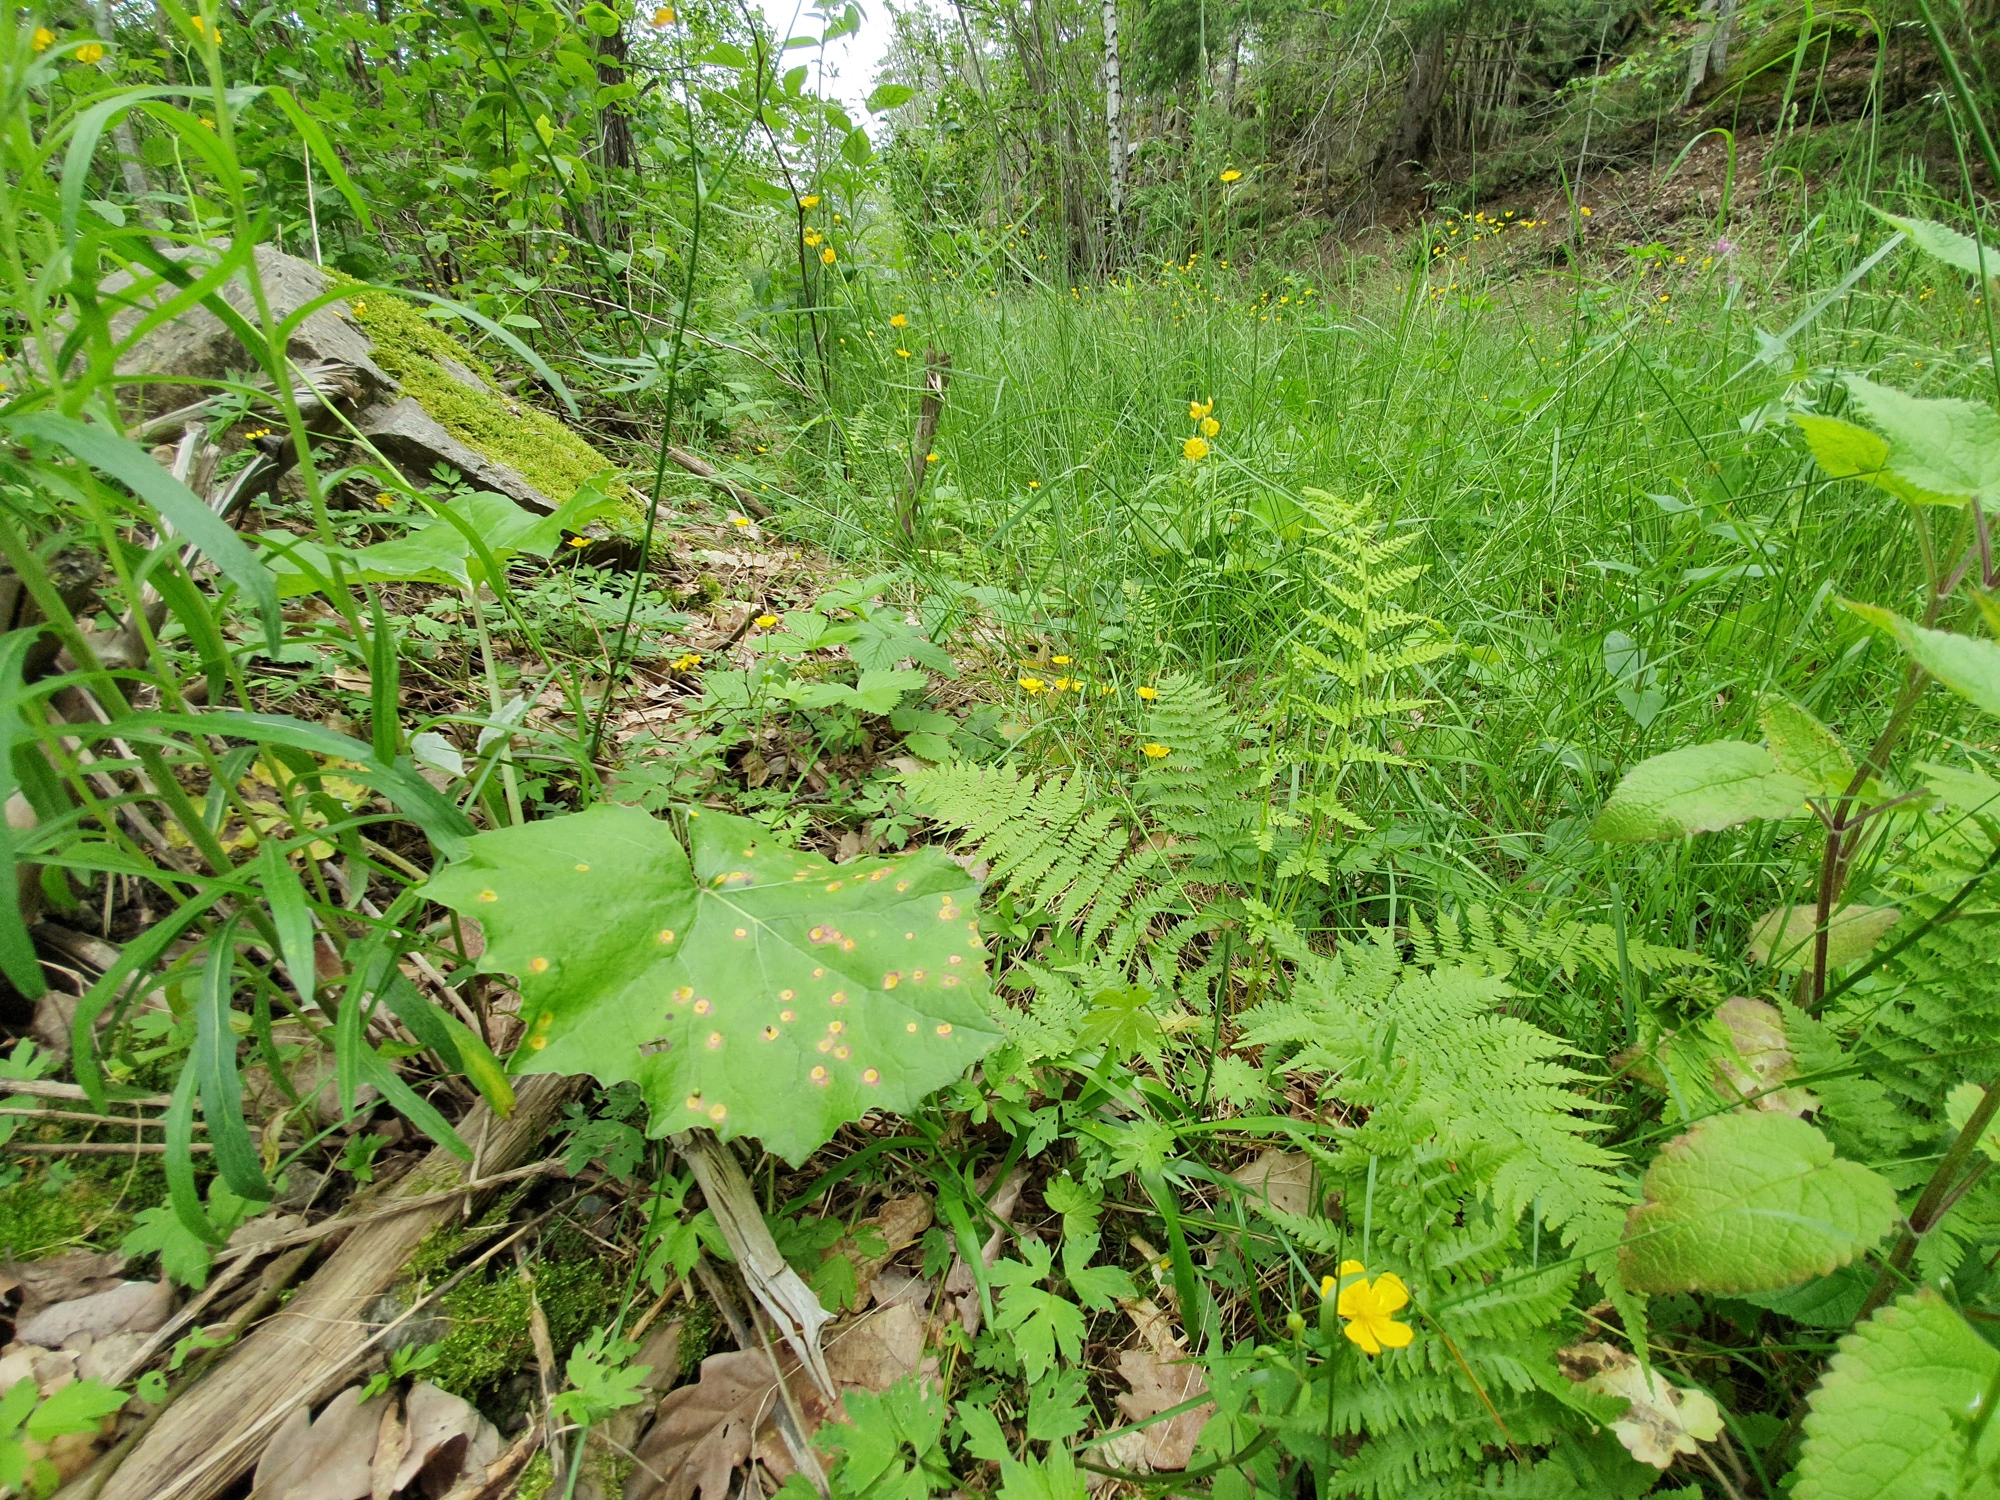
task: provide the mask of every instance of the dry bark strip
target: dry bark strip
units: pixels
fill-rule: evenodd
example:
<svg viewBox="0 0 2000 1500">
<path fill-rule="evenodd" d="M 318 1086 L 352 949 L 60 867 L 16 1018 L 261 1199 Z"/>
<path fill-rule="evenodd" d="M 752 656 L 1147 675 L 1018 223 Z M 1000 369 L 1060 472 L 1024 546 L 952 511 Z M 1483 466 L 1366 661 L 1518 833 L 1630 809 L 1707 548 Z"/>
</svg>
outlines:
<svg viewBox="0 0 2000 1500">
<path fill-rule="evenodd" d="M 910 455 L 907 488 L 897 508 L 898 525 L 906 537 L 915 537 L 919 499 L 940 420 L 952 366 L 951 353 L 927 347 L 918 423 Z"/>
<path fill-rule="evenodd" d="M 755 519 L 768 519 L 772 513 L 771 508 L 748 490 L 724 477 L 715 467 L 696 455 L 676 446 L 668 445 L 666 451 L 669 458 L 685 471 L 709 482 L 721 489 L 742 509 Z"/>
<path fill-rule="evenodd" d="M 359 1225 L 288 1305 L 224 1358 L 205 1381 L 175 1402 L 106 1484 L 97 1500 L 213 1500 L 254 1465 L 284 1412 L 322 1399 L 348 1375 L 347 1365 L 372 1333 L 361 1314 L 369 1302 L 393 1286 L 408 1258 L 431 1232 L 455 1216 L 463 1199 L 453 1197 Z M 478 1142 L 481 1175 L 511 1168 L 539 1146 L 563 1103 L 576 1096 L 585 1080 L 548 1075 L 525 1081 L 512 1117 L 497 1120 L 481 1102 L 460 1125 L 460 1134 Z M 397 1198 L 423 1198 L 465 1181 L 469 1165 L 439 1146 L 393 1187 L 377 1208 L 392 1206 Z"/>
<path fill-rule="evenodd" d="M 694 1174 L 728 1244 L 736 1256 L 738 1269 L 756 1300 L 769 1315 L 829 1403 L 839 1399 L 820 1347 L 820 1332 L 830 1318 L 811 1289 L 781 1256 L 742 1168 L 727 1146 L 705 1128 L 673 1135 L 673 1143 Z"/>
</svg>

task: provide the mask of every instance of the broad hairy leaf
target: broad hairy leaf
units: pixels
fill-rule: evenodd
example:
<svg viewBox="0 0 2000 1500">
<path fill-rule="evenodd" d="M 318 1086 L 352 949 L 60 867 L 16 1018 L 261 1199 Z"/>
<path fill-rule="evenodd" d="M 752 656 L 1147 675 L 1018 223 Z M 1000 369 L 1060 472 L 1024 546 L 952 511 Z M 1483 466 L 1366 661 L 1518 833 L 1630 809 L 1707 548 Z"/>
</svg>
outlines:
<svg viewBox="0 0 2000 1500">
<path fill-rule="evenodd" d="M 2000 499 L 2000 415 L 1989 405 L 1953 398 L 1919 398 L 1851 374 L 1844 379 L 1855 406 L 1890 440 L 1889 468 L 1893 473 L 1925 492 L 1955 501 Z"/>
<path fill-rule="evenodd" d="M 1819 795 L 1837 796 L 1845 792 L 1855 774 L 1855 765 L 1839 739 L 1806 708 L 1781 694 L 1767 693 L 1759 697 L 1758 719 L 1776 768 L 1808 781 Z"/>
<path fill-rule="evenodd" d="M 1749 956 L 1758 963 L 1775 960 L 1781 970 L 1794 971 L 1813 965 L 1818 912 L 1815 905 L 1792 905 L 1772 911 L 1755 923 L 1748 945 Z M 1865 956 L 1900 919 L 1899 908 L 1849 905 L 1832 912 L 1827 925 L 1827 961 L 1829 969 L 1838 969 Z"/>
<path fill-rule="evenodd" d="M 1782 771 L 1765 748 L 1743 742 L 1725 741 L 1689 747 L 1652 757 L 1626 773 L 1592 825 L 1591 838 L 1608 842 L 1641 842 L 1727 828 L 1752 819 L 1780 819 L 1801 815 L 1815 787 L 1799 776 Z"/>
<path fill-rule="evenodd" d="M 1975 276 L 2000 277 L 2000 249 L 1984 244 L 1950 227 L 1931 220 L 1893 215 L 1878 209 L 1871 209 L 1879 217 L 1902 231 L 1921 250 L 1955 268 Z"/>
<path fill-rule="evenodd" d="M 2000 643 L 1957 633 L 1926 628 L 1881 607 L 1842 601 L 1844 606 L 1876 628 L 1892 636 L 1916 664 L 1953 691 L 1987 713 L 2000 717 Z"/>
<path fill-rule="evenodd" d="M 702 809 L 688 815 L 692 861 L 667 824 L 627 806 L 600 804 L 585 812 L 478 835 L 465 858 L 431 878 L 430 898 L 482 923 L 488 944 L 479 967 L 516 976 L 530 1030 L 512 1065 L 522 1072 L 588 1073 L 603 1082 L 637 1081 L 649 1105 L 655 1135 L 703 1124 L 726 1138 L 748 1134 L 795 1164 L 867 1109 L 908 1110 L 1000 1040 L 984 1003 L 988 979 L 973 905 L 979 886 L 937 849 L 834 866 L 818 855 L 787 849 L 751 820 Z"/>
<path fill-rule="evenodd" d="M 1795 1494 L 1798 1500 L 1876 1500 L 1892 1496 L 1951 1497 L 1991 1493 L 1987 1485 L 1968 1481 L 2000 1456 L 2000 1425 L 1987 1424 L 1976 1455 L 1969 1451 L 1969 1428 L 1993 1381 L 2000 1357 L 1935 1290 L 1928 1288 L 1882 1308 L 1843 1339 L 1809 1402 Z"/>
<path fill-rule="evenodd" d="M 1630 1210 L 1618 1259 L 1627 1287 L 1647 1293 L 1771 1291 L 1831 1272 L 1877 1243 L 1897 1216 L 1896 1196 L 1888 1181 L 1864 1166 L 1835 1158 L 1833 1146 L 1816 1128 L 1785 1114 L 1746 1110 L 1713 1117 L 1668 1143 L 1646 1173 L 1643 1202 Z"/>
<path fill-rule="evenodd" d="M 1913 504 L 1962 505 L 1962 496 L 1928 490 L 1909 481 L 1892 466 L 1889 444 L 1878 434 L 1838 418 L 1798 412 L 1791 419 L 1800 428 L 1817 462 L 1831 478 L 1855 478 Z"/>
</svg>

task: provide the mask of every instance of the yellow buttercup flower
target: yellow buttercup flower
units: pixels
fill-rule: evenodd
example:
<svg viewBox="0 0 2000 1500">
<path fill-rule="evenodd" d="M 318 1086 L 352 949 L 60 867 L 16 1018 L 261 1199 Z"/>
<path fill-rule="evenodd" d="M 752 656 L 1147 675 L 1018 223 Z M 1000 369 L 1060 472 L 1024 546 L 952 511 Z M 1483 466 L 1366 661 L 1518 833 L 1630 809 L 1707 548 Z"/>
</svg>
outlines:
<svg viewBox="0 0 2000 1500">
<path fill-rule="evenodd" d="M 1220 424 L 1218 420 L 1212 417 L 1205 417 L 1201 423 L 1201 432 L 1206 437 L 1212 438 L 1219 434 Z"/>
<path fill-rule="evenodd" d="M 84 64 L 94 64 L 102 60 L 105 55 L 106 50 L 103 45 L 96 43 L 87 43 L 77 49 L 75 56 L 78 62 Z"/>
<path fill-rule="evenodd" d="M 1244 175 L 1240 170 L 1232 168 L 1223 171 L 1220 175 L 1220 181 L 1225 184 L 1232 183 L 1240 179 Z"/>
<path fill-rule="evenodd" d="M 670 664 L 670 670 L 685 671 L 699 666 L 701 659 L 695 652 L 685 652 Z"/>
<path fill-rule="evenodd" d="M 1039 480 L 1029 480 L 1028 487 L 1032 490 L 1038 490 L 1041 486 Z"/>
<path fill-rule="evenodd" d="M 821 195 L 817 194 L 813 194 L 802 197 L 799 201 L 799 207 L 809 210 L 817 207 L 822 200 Z"/>
<path fill-rule="evenodd" d="M 1148 743 L 1141 747 L 1142 753 L 1151 759 L 1162 759 L 1170 754 L 1170 748 L 1156 743 Z"/>
<path fill-rule="evenodd" d="M 1017 680 L 1020 687 L 1030 694 L 1036 694 L 1042 691 L 1045 684 L 1041 679 L 1029 676 L 1022 676 Z"/>
<path fill-rule="evenodd" d="M 31 42 L 33 50 L 37 53 L 47 50 L 56 40 L 55 34 L 46 28 L 37 27 L 32 35 Z"/>
<path fill-rule="evenodd" d="M 589 545 L 589 539 L 581 534 L 570 539 L 566 545 L 573 549 L 581 549 Z"/>
<path fill-rule="evenodd" d="M 1342 1262 L 1336 1275 L 1323 1276 L 1320 1287 L 1320 1294 L 1323 1301 L 1335 1296 L 1341 1279 L 1360 1274 L 1365 1274 L 1365 1266 L 1358 1260 L 1349 1259 Z"/>
<path fill-rule="evenodd" d="M 753 524 L 748 517 L 741 515 L 733 515 L 729 518 L 732 525 L 739 528 L 747 528 Z"/>
<path fill-rule="evenodd" d="M 1149 686 L 1141 686 L 1136 691 L 1137 696 L 1144 701 L 1153 701 L 1158 699 L 1159 695 L 1157 688 Z"/>
<path fill-rule="evenodd" d="M 757 616 L 754 623 L 759 629 L 770 629 L 779 623 L 778 617 L 767 613 Z"/>
<path fill-rule="evenodd" d="M 888 320 L 891 327 L 901 329 L 908 326 L 908 317 L 902 313 L 895 313 Z"/>
<path fill-rule="evenodd" d="M 1066 666 L 1071 664 L 1072 658 L 1067 655 L 1053 655 L 1050 659 L 1052 664 L 1060 666 Z"/>
<path fill-rule="evenodd" d="M 386 509 L 392 507 L 394 503 L 394 496 L 387 492 L 378 492 L 374 497 L 374 502 L 379 506 Z"/>
<path fill-rule="evenodd" d="M 1185 458 L 1191 461 L 1198 461 L 1206 457 L 1210 451 L 1207 443 L 1200 437 L 1191 437 L 1183 443 L 1183 451 Z"/>
<path fill-rule="evenodd" d="M 1592 209 L 1587 206 L 1581 206 L 1578 211 L 1582 217 L 1590 217 L 1592 214 Z"/>
<path fill-rule="evenodd" d="M 814 229 L 805 231 L 803 238 L 807 247 L 817 247 L 822 243 L 823 237 L 820 231 Z"/>
<path fill-rule="evenodd" d="M 1066 676 L 1056 678 L 1053 684 L 1054 691 L 1065 691 L 1081 685 Z"/>
<path fill-rule="evenodd" d="M 830 265 L 834 264 L 837 258 L 835 250 L 830 246 L 822 250 L 821 257 L 823 264 Z"/>
<path fill-rule="evenodd" d="M 1322 1283 L 1322 1298 L 1337 1293 L 1336 1312 L 1344 1321 L 1343 1334 L 1370 1356 L 1378 1355 L 1386 1348 L 1404 1348 L 1412 1342 L 1415 1332 L 1409 1325 L 1395 1321 L 1392 1315 L 1409 1304 L 1409 1293 L 1401 1279 L 1389 1272 L 1370 1280 L 1365 1275 L 1365 1267 L 1356 1261 L 1342 1262 L 1339 1278 L 1325 1278 Z M 1352 1276 L 1344 1287 L 1338 1282 Z"/>
<path fill-rule="evenodd" d="M 925 460 L 926 464 L 933 464 L 940 461 L 939 455 L 935 452 L 931 452 L 926 455 Z"/>
<path fill-rule="evenodd" d="M 1199 421 L 1209 416 L 1213 410 L 1214 402 L 1212 397 L 1207 403 L 1190 400 L 1189 411 L 1189 420 L 1194 421 Z"/>
<path fill-rule="evenodd" d="M 899 357 L 908 358 L 912 357 L 910 351 L 904 348 L 898 347 L 895 352 Z"/>
</svg>

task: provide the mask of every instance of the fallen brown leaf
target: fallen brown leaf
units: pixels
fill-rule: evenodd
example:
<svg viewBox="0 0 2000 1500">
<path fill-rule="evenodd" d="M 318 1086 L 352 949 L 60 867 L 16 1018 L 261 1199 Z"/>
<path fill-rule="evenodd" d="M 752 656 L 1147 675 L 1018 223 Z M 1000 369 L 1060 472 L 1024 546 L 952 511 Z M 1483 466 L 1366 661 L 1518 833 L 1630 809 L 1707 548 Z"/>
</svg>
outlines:
<svg viewBox="0 0 2000 1500">
<path fill-rule="evenodd" d="M 778 1389 L 768 1357 L 760 1350 L 711 1355 L 702 1362 L 699 1381 L 668 1393 L 635 1455 L 640 1463 L 627 1483 L 624 1500 L 727 1500 L 737 1471 L 754 1462 L 768 1473 L 776 1489 L 796 1468 L 777 1428 Z M 907 1375 L 935 1367 L 923 1354 L 924 1326 L 921 1310 L 901 1301 L 829 1329 L 824 1340 L 825 1366 L 841 1392 L 861 1388 L 880 1392 Z M 847 1421 L 844 1405 L 830 1406 L 790 1355 L 782 1359 L 783 1373 L 803 1415 L 807 1438 L 828 1420 Z"/>
<path fill-rule="evenodd" d="M 1230 1174 L 1232 1180 L 1247 1189 L 1253 1197 L 1262 1197 L 1272 1207 L 1286 1213 L 1303 1214 L 1311 1211 L 1313 1166 L 1311 1159 L 1302 1153 L 1269 1148 L 1249 1163 Z"/>
<path fill-rule="evenodd" d="M 877 1254 L 854 1260 L 857 1289 L 853 1306 L 865 1305 L 873 1282 L 895 1256 L 920 1238 L 934 1221 L 931 1200 L 920 1192 L 887 1200 L 876 1213 L 860 1223 L 875 1228 L 883 1244 Z M 850 1242 L 844 1241 L 835 1250 L 854 1248 Z"/>
<path fill-rule="evenodd" d="M 1664 1472 L 1677 1454 L 1696 1455 L 1700 1442 L 1712 1442 L 1721 1434 L 1724 1423 L 1715 1401 L 1702 1391 L 1672 1385 L 1655 1371 L 1642 1368 L 1634 1356 L 1607 1343 L 1585 1342 L 1558 1351 L 1558 1364 L 1567 1378 L 1587 1388 L 1628 1400 L 1628 1414 L 1611 1424 L 1614 1433 L 1635 1459 Z"/>
<path fill-rule="evenodd" d="M 1141 1339 L 1141 1347 L 1121 1351 L 1117 1372 L 1131 1390 L 1114 1398 L 1129 1421 L 1143 1421 L 1209 1391 L 1204 1374 L 1172 1332 L 1172 1325 L 1156 1304 L 1140 1298 L 1124 1305 Z M 1178 1471 L 1186 1468 L 1203 1426 L 1218 1408 L 1211 1401 L 1133 1434 L 1143 1440 L 1138 1449 L 1143 1459 L 1141 1471 Z"/>
<path fill-rule="evenodd" d="M 428 1382 L 418 1382 L 410 1389 L 405 1409 L 405 1430 L 401 1458 L 392 1475 L 390 1493 L 400 1493 L 416 1481 L 426 1496 L 440 1496 L 452 1489 L 466 1474 L 481 1472 L 502 1452 L 500 1432 L 468 1402 Z"/>
<path fill-rule="evenodd" d="M 80 1357 L 76 1352 L 64 1349 L 46 1349 L 40 1346 L 15 1342 L 0 1350 L 0 1391 L 10 1389 L 24 1379 L 33 1379 L 44 1396 L 70 1383 L 75 1379 Z"/>
<path fill-rule="evenodd" d="M 121 1253 L 77 1251 L 32 1263 L 5 1262 L 5 1276 L 21 1288 L 23 1298 L 16 1320 L 30 1318 L 41 1308 L 53 1303 L 77 1299 L 118 1285 L 126 1259 Z"/>
<path fill-rule="evenodd" d="M 1784 1029 L 1782 1014 L 1767 1001 L 1735 996 L 1719 1007 L 1714 1018 L 1726 1029 L 1737 1059 L 1718 1058 L 1715 1065 L 1716 1083 L 1724 1097 L 1748 1101 L 1759 1110 L 1797 1116 L 1817 1110 L 1821 1101 L 1804 1087 L 1778 1088 L 1797 1073 Z"/>
<path fill-rule="evenodd" d="M 706 1500 L 728 1500 L 735 1471 L 755 1459 L 779 1474 L 790 1474 L 792 1466 L 775 1428 L 776 1384 L 769 1361 L 760 1349 L 712 1355 L 702 1361 L 699 1381 L 669 1393 L 660 1404 L 657 1418 L 635 1454 L 640 1464 L 626 1486 L 626 1500 L 688 1500 L 699 1494 Z M 802 1398 L 812 1391 L 810 1381 L 794 1379 L 793 1388 Z"/>
<path fill-rule="evenodd" d="M 336 1394 L 315 1421 L 303 1407 L 296 1409 L 274 1435 L 255 1473 L 250 1500 L 370 1500 L 373 1462 L 389 1397 L 385 1395 L 363 1402 L 359 1385 Z"/>
<path fill-rule="evenodd" d="M 82 1332 L 96 1338 L 123 1333 L 145 1333 L 160 1328 L 172 1311 L 174 1296 L 170 1282 L 125 1281 L 112 1284 L 109 1288 L 75 1299 L 53 1303 L 16 1322 L 16 1337 L 22 1341 L 53 1348 Z"/>
<path fill-rule="evenodd" d="M 391 1393 L 382 1411 L 370 1468 L 370 1500 L 391 1500 L 397 1487 L 394 1481 L 408 1443 L 408 1432 L 400 1396 Z"/>
<path fill-rule="evenodd" d="M 828 1371 L 843 1391 L 857 1386 L 880 1393 L 902 1378 L 919 1370 L 923 1360 L 924 1324 L 921 1312 L 907 1302 L 900 1301 L 862 1316 L 843 1331 L 835 1330 L 826 1341 Z"/>
</svg>

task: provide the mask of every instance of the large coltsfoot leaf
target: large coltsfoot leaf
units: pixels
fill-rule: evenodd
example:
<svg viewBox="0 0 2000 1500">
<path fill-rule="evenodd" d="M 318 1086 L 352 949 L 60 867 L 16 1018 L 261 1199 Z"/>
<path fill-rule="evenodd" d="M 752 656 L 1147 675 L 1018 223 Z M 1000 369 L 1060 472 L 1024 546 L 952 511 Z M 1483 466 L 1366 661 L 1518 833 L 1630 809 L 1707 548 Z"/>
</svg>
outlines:
<svg viewBox="0 0 2000 1500">
<path fill-rule="evenodd" d="M 1656 1294 L 1701 1291 L 1735 1294 L 1772 1291 L 1830 1273 L 1882 1239 L 1897 1215 L 1896 1197 L 1888 1181 L 1864 1166 L 1835 1158 L 1832 1145 L 1817 1129 L 1785 1114 L 1742 1111 L 1714 1117 L 1667 1144 L 1647 1172 L 1643 1202 L 1630 1210 L 1618 1258 L 1625 1282 L 1633 1290 Z"/>
<path fill-rule="evenodd" d="M 1932 1289 L 1882 1308 L 1841 1342 L 1821 1382 L 1810 1398 L 1795 1496 L 1800 1500 L 1874 1500 L 1894 1496 L 1952 1497 L 1993 1494 L 1986 1472 L 2000 1454 L 2000 1424 L 1986 1424 L 1977 1454 L 1970 1453 L 1969 1431 L 1991 1386 L 2000 1356 Z"/>
<path fill-rule="evenodd" d="M 583 813 L 478 835 L 466 858 L 431 878 L 430 898 L 481 923 L 488 943 L 479 967 L 516 976 L 529 1032 L 512 1065 L 520 1072 L 588 1073 L 603 1082 L 636 1080 L 649 1103 L 655 1135 L 702 1124 L 725 1138 L 749 1134 L 794 1165 L 868 1109 L 908 1110 L 1000 1040 L 985 1004 L 988 983 L 974 906 L 979 886 L 938 850 L 834 866 L 822 857 L 785 848 L 755 822 L 711 811 L 689 814 L 692 864 L 668 825 L 633 808 L 602 803 Z"/>
<path fill-rule="evenodd" d="M 1636 842 L 1671 838 L 1727 828 L 1753 819 L 1781 819 L 1804 815 L 1807 800 L 1817 789 L 1801 777 L 1781 771 L 1766 748 L 1743 742 L 1725 741 L 1684 748 L 1647 759 L 1625 774 L 1594 822 L 1590 836 L 1597 841 Z"/>
</svg>

